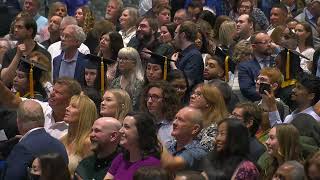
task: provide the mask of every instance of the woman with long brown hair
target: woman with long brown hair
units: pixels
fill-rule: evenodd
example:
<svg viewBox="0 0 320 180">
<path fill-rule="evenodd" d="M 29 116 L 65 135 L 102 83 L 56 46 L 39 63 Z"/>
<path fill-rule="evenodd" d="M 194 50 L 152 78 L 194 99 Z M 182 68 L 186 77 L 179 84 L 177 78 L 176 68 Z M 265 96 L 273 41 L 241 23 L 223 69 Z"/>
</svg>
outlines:
<svg viewBox="0 0 320 180">
<path fill-rule="evenodd" d="M 302 159 L 301 154 L 301 150 L 299 140 L 299 131 L 291 124 L 280 124 L 275 126 L 270 130 L 268 139 L 266 140 L 267 151 L 259 158 L 258 163 L 262 170 L 261 172 L 263 179 L 271 179 L 274 173 L 276 172 L 277 168 L 287 161 L 294 160 L 301 162 Z"/>
</svg>

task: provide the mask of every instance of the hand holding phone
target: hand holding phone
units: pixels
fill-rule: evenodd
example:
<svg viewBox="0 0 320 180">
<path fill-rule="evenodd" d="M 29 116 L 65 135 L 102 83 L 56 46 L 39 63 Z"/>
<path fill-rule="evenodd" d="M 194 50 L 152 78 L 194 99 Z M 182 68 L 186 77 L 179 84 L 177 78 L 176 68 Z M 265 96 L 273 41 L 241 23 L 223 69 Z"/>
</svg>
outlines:
<svg viewBox="0 0 320 180">
<path fill-rule="evenodd" d="M 267 91 L 270 95 L 271 91 L 271 85 L 266 83 L 260 83 L 259 92 L 261 94 L 266 94 L 265 91 Z"/>
</svg>

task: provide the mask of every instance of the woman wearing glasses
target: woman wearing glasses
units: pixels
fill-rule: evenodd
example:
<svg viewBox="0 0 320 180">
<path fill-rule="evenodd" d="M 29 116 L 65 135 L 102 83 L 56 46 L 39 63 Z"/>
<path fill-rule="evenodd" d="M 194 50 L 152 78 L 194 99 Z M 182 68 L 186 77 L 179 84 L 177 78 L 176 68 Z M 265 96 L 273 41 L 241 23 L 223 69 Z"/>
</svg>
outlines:
<svg viewBox="0 0 320 180">
<path fill-rule="evenodd" d="M 199 84 L 194 90 L 191 95 L 190 98 L 189 106 L 198 109 L 202 112 L 204 117 L 203 124 L 203 130 L 199 133 L 198 138 L 201 139 L 200 144 L 204 147 L 209 151 L 213 150 L 215 146 L 215 140 L 217 133 L 217 124 L 223 119 L 228 117 L 228 111 L 225 104 L 223 97 L 218 88 L 210 85 L 204 84 Z"/>
<path fill-rule="evenodd" d="M 141 61 L 139 54 L 136 49 L 135 49 L 131 47 L 126 47 L 119 50 L 117 62 L 118 60 L 118 68 L 120 76 L 114 79 L 111 84 L 111 88 L 119 88 L 127 91 L 131 98 L 132 98 L 133 110 L 137 110 L 138 108 L 138 99 L 140 94 L 142 90 L 142 87 L 144 83 L 144 70 L 142 66 Z"/>
</svg>

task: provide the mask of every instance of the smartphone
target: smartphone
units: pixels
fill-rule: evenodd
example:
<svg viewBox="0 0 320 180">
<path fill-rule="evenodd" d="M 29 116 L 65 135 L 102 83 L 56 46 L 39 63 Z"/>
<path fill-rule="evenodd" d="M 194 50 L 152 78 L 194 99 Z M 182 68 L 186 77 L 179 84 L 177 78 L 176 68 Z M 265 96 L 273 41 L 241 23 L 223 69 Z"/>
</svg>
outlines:
<svg viewBox="0 0 320 180">
<path fill-rule="evenodd" d="M 259 93 L 262 94 L 266 94 L 265 91 L 265 90 L 269 93 L 271 93 L 271 88 L 270 84 L 264 83 L 260 83 Z"/>
</svg>

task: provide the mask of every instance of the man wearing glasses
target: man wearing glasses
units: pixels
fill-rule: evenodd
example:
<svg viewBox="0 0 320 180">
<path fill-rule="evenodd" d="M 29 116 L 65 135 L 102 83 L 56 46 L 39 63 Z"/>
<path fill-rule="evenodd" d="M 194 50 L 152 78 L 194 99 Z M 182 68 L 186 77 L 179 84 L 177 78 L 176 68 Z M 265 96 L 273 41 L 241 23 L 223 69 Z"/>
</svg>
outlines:
<svg viewBox="0 0 320 180">
<path fill-rule="evenodd" d="M 58 56 L 53 59 L 53 79 L 54 81 L 60 77 L 67 77 L 76 79 L 82 86 L 84 83 L 84 70 L 85 66 L 87 63 L 87 59 L 86 59 L 84 54 L 80 53 L 78 49 L 83 42 L 85 41 L 86 37 L 86 36 L 82 28 L 76 25 L 68 25 L 63 31 L 60 38 L 61 38 L 61 48 L 63 52 Z"/>
<path fill-rule="evenodd" d="M 250 39 L 252 45 L 253 51 L 253 59 L 246 61 L 241 62 L 238 66 L 239 75 L 239 82 L 241 93 L 247 98 L 252 101 L 257 101 L 261 99 L 261 97 L 257 91 L 256 93 L 256 78 L 258 77 L 260 69 L 267 67 L 273 67 L 274 65 L 274 59 L 271 55 L 273 54 L 273 49 L 275 48 L 270 37 L 267 33 L 263 32 L 258 32 L 254 34 L 253 34 L 251 38 Z"/>
</svg>

